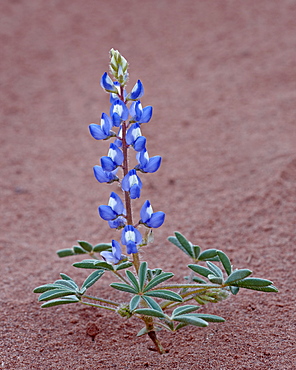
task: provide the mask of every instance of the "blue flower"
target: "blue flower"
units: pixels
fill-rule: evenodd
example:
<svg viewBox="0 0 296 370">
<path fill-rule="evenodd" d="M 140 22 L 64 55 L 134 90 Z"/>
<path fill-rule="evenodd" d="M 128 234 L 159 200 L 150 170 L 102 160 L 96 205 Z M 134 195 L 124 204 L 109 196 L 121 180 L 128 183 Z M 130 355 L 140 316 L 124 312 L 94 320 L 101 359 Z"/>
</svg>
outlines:
<svg viewBox="0 0 296 370">
<path fill-rule="evenodd" d="M 110 118 L 109 118 L 107 114 L 103 113 L 101 117 L 101 125 L 95 124 L 93 123 L 89 125 L 89 129 L 90 133 L 96 140 L 100 140 L 102 139 L 104 140 L 110 138 L 110 137 L 115 135 L 115 133 L 111 131 L 112 126 L 112 122 Z"/>
<path fill-rule="evenodd" d="M 108 152 L 108 156 L 105 156 L 101 157 L 101 165 L 104 171 L 110 172 L 115 170 L 118 166 L 120 166 L 123 162 L 124 157 L 122 151 L 118 147 L 118 146 L 113 143 L 112 143 Z"/>
<path fill-rule="evenodd" d="M 124 191 L 126 191 L 130 192 L 130 195 L 131 199 L 135 199 L 140 197 L 141 187 L 142 189 L 142 184 L 141 179 L 137 176 L 136 171 L 135 169 L 131 169 L 126 176 L 122 179 L 121 186 Z"/>
<path fill-rule="evenodd" d="M 121 216 L 118 217 L 114 220 L 112 220 L 108 221 L 109 227 L 115 229 L 119 229 L 123 228 L 126 224 L 126 220 L 127 221 L 125 217 Z"/>
<path fill-rule="evenodd" d="M 129 111 L 125 103 L 118 99 L 112 103 L 112 104 L 110 108 L 110 116 L 112 117 L 112 121 L 114 126 L 119 127 L 121 122 L 127 120 L 127 119 L 129 115 Z"/>
<path fill-rule="evenodd" d="M 132 102 L 129 112 L 132 118 L 132 120 L 141 124 L 142 123 L 148 123 L 150 120 L 152 116 L 153 109 L 152 106 L 148 106 L 143 109 L 141 104 L 140 101 Z"/>
<path fill-rule="evenodd" d="M 126 141 L 128 145 L 132 145 L 136 151 L 140 151 L 144 149 L 146 144 L 146 138 L 141 134 L 140 125 L 137 123 L 135 123 L 131 125 L 131 126 L 128 130 L 126 136 Z"/>
<path fill-rule="evenodd" d="M 119 243 L 117 241 L 113 240 L 112 241 L 112 252 L 108 251 L 104 251 L 100 253 L 100 254 L 106 262 L 107 262 L 111 264 L 117 264 L 121 259 L 125 258 L 125 256 L 121 254 L 121 247 Z"/>
<path fill-rule="evenodd" d="M 144 89 L 143 85 L 139 79 L 135 85 L 134 85 L 133 89 L 132 89 L 130 94 L 128 94 L 127 99 L 128 100 L 134 100 L 138 99 L 142 97 L 144 93 Z"/>
<path fill-rule="evenodd" d="M 143 205 L 140 211 L 140 214 L 141 218 L 140 223 L 142 223 L 146 226 L 152 228 L 156 228 L 160 227 L 163 223 L 165 218 L 165 213 L 161 211 L 160 211 L 153 213 L 153 210 L 151 205 L 149 201 L 147 200 Z"/>
<path fill-rule="evenodd" d="M 116 175 L 118 168 L 111 172 L 107 172 L 103 170 L 103 168 L 97 165 L 93 167 L 94 174 L 98 182 L 103 183 L 109 183 L 109 184 L 119 180 L 119 179 Z"/>
<path fill-rule="evenodd" d="M 150 159 L 146 149 L 143 149 L 141 152 L 137 153 L 137 159 L 139 163 L 135 168 L 136 169 L 141 171 L 142 172 L 147 173 L 151 173 L 156 172 L 159 168 L 162 160 L 161 156 L 155 156 L 151 158 Z"/>
<path fill-rule="evenodd" d="M 106 71 L 101 78 L 100 83 L 103 89 L 107 92 L 113 93 L 117 93 L 118 91 L 112 80 L 108 75 Z"/>
<path fill-rule="evenodd" d="M 121 243 L 127 247 L 127 253 L 129 254 L 138 252 L 137 247 L 137 245 L 141 243 L 142 239 L 142 236 L 140 232 L 131 225 L 128 225 L 123 229 L 121 239 Z"/>
<path fill-rule="evenodd" d="M 107 221 L 115 220 L 117 217 L 123 215 L 125 212 L 123 203 L 121 199 L 116 193 L 112 192 L 109 199 L 108 205 L 103 205 L 99 206 L 98 210 L 101 217 L 103 219 Z"/>
</svg>

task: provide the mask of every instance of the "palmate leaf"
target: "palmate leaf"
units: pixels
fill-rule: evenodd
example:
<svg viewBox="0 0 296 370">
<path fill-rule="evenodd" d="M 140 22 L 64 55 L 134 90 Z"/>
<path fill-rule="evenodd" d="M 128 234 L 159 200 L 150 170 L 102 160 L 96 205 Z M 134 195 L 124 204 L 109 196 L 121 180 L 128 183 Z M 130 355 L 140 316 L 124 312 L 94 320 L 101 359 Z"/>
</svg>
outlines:
<svg viewBox="0 0 296 370">
<path fill-rule="evenodd" d="M 103 270 L 97 270 L 95 271 L 94 271 L 87 277 L 82 286 L 81 289 L 85 288 L 88 289 L 90 287 L 103 275 L 105 271 Z"/>
<path fill-rule="evenodd" d="M 73 250 L 75 254 L 87 254 L 88 252 L 86 250 L 79 246 L 73 246 Z"/>
<path fill-rule="evenodd" d="M 80 302 L 80 300 L 75 296 L 67 296 L 69 297 L 58 299 L 52 300 L 48 302 L 43 303 L 41 306 L 41 308 L 45 308 L 60 305 L 74 303 Z"/>
<path fill-rule="evenodd" d="M 183 302 L 183 301 L 182 297 L 178 294 L 169 290 L 150 290 L 152 291 L 145 292 L 145 296 L 148 296 L 160 298 L 172 301 L 179 302 Z"/>
<path fill-rule="evenodd" d="M 174 274 L 170 272 L 162 272 L 161 274 L 154 277 L 147 285 L 144 289 L 143 292 L 145 292 L 153 288 L 163 282 L 169 279 L 174 276 Z"/>
</svg>

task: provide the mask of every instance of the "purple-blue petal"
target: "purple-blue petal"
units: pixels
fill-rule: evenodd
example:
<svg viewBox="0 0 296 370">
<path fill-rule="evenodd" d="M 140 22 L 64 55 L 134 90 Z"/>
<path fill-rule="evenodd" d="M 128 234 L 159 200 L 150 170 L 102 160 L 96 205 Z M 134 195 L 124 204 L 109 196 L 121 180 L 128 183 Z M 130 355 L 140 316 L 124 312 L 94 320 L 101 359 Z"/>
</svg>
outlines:
<svg viewBox="0 0 296 370">
<path fill-rule="evenodd" d="M 106 71 L 102 76 L 100 82 L 102 88 L 108 92 L 113 93 L 117 93 L 117 90 L 112 80 L 108 75 Z"/>
<path fill-rule="evenodd" d="M 119 261 L 121 258 L 121 247 L 119 243 L 117 241 L 113 240 L 112 241 L 112 252 L 115 258 Z"/>
<path fill-rule="evenodd" d="M 150 219 L 150 215 L 147 211 L 147 210 L 150 206 L 151 205 L 149 201 L 147 200 L 146 200 L 142 207 L 140 211 L 140 216 L 143 223 L 145 223 Z"/>
<path fill-rule="evenodd" d="M 142 97 L 144 93 L 144 89 L 143 85 L 139 79 L 133 88 L 130 94 L 129 99 L 134 100 Z"/>
<path fill-rule="evenodd" d="M 110 172 L 116 169 L 116 165 L 111 158 L 107 156 L 103 156 L 102 158 L 101 156 L 101 165 L 104 171 Z"/>
<path fill-rule="evenodd" d="M 146 143 L 146 137 L 142 136 L 139 136 L 135 141 L 133 146 L 135 150 L 139 152 L 145 149 Z"/>
<path fill-rule="evenodd" d="M 110 199 L 111 197 L 114 201 L 115 205 L 112 207 L 111 205 L 111 207 L 116 214 L 119 215 L 123 214 L 124 212 L 124 206 L 122 200 L 119 196 L 119 195 L 114 192 L 113 191 L 110 195 Z"/>
<path fill-rule="evenodd" d="M 161 164 L 161 160 L 162 160 L 161 156 L 155 156 L 151 158 L 147 164 L 144 169 L 145 172 L 151 173 L 156 172 L 159 168 Z"/>
<path fill-rule="evenodd" d="M 105 134 L 101 128 L 101 126 L 97 124 L 90 124 L 89 127 L 90 134 L 97 140 L 101 140 L 106 138 L 108 135 Z"/>
<path fill-rule="evenodd" d="M 153 110 L 152 106 L 148 106 L 144 108 L 143 109 L 142 114 L 140 120 L 137 122 L 142 123 L 148 123 L 150 120 L 152 116 Z"/>
<path fill-rule="evenodd" d="M 134 253 L 138 253 L 138 250 L 135 243 L 131 241 L 129 241 L 126 246 L 127 248 L 127 253 L 130 254 Z"/>
<path fill-rule="evenodd" d="M 106 205 L 102 205 L 98 207 L 98 210 L 101 218 L 107 221 L 114 220 L 117 216 L 117 214 L 113 211 L 111 207 Z"/>
<path fill-rule="evenodd" d="M 135 199 L 140 198 L 141 190 L 140 186 L 138 184 L 134 184 L 130 189 L 130 197 L 131 199 Z"/>
<path fill-rule="evenodd" d="M 147 226 L 153 228 L 157 228 L 161 226 L 164 222 L 165 218 L 165 213 L 161 211 L 159 211 L 152 214 L 151 217 L 146 223 Z"/>
</svg>

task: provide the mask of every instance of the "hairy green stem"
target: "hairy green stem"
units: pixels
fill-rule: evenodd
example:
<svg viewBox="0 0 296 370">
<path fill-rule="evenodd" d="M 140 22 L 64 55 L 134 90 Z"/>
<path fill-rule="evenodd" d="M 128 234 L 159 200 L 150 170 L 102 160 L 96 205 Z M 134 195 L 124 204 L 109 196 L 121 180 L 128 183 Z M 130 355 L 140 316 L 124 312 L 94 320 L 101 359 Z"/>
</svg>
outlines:
<svg viewBox="0 0 296 370">
<path fill-rule="evenodd" d="M 164 354 L 168 352 L 163 348 L 163 347 L 160 341 L 158 340 L 154 326 L 154 322 L 152 317 L 144 316 L 143 315 L 142 319 L 145 323 L 149 338 L 151 339 L 154 344 L 156 349 L 159 354 Z"/>
<path fill-rule="evenodd" d="M 82 304 L 98 308 L 101 308 L 113 311 L 117 311 L 115 310 L 117 309 L 109 307 L 101 305 L 99 305 L 83 301 L 80 301 L 81 304 L 82 302 Z"/>
<path fill-rule="evenodd" d="M 103 303 L 109 304 L 115 306 L 119 306 L 120 304 L 116 302 L 109 300 L 104 299 L 102 298 L 86 295 L 84 293 L 83 297 L 89 299 L 99 301 Z"/>
</svg>

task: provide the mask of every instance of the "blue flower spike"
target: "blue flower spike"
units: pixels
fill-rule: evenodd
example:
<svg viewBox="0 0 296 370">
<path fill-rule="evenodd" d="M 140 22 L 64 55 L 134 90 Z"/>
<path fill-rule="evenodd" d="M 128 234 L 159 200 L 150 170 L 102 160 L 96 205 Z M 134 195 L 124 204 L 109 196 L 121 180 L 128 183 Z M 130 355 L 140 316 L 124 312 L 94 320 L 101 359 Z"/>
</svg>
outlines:
<svg viewBox="0 0 296 370">
<path fill-rule="evenodd" d="M 156 212 L 154 213 L 151 205 L 149 201 L 147 200 L 143 205 L 140 211 L 140 215 L 141 217 L 140 223 L 141 223 L 150 228 L 157 228 L 161 226 L 164 222 L 165 218 L 165 213 L 161 211 Z"/>
<path fill-rule="evenodd" d="M 156 172 L 159 168 L 161 164 L 161 160 L 162 160 L 161 156 L 155 156 L 151 158 L 150 159 L 147 151 L 145 147 L 141 152 L 137 153 L 137 159 L 139 163 L 135 168 L 136 169 L 142 172 L 147 173 L 152 173 Z"/>
<path fill-rule="evenodd" d="M 122 151 L 118 146 L 111 142 L 110 147 L 110 148 L 108 152 L 108 156 L 105 156 L 101 157 L 101 165 L 104 171 L 111 172 L 115 170 L 118 166 L 122 165 L 124 157 Z"/>
<path fill-rule="evenodd" d="M 116 264 L 121 260 L 125 258 L 125 257 L 121 252 L 121 247 L 119 243 L 117 241 L 113 240 L 112 241 L 112 252 L 108 251 L 102 251 L 100 254 L 104 260 L 110 264 Z"/>
<path fill-rule="evenodd" d="M 115 132 L 111 131 L 112 126 L 112 122 L 108 115 L 104 113 L 103 113 L 101 117 L 101 125 L 95 124 L 93 123 L 89 125 L 89 130 L 91 135 L 97 140 L 104 140 L 108 139 L 113 136 L 115 136 Z"/>
<path fill-rule="evenodd" d="M 146 139 L 143 135 L 142 137 L 140 126 L 138 123 L 135 123 L 131 125 L 131 126 L 128 130 L 126 136 L 126 141 L 128 145 L 132 145 L 135 150 L 139 152 L 145 149 L 146 141 Z"/>
<path fill-rule="evenodd" d="M 126 99 L 129 100 L 136 100 L 140 98 L 144 95 L 144 89 L 143 85 L 139 79 L 136 84 L 134 86 L 130 94 L 129 93 Z"/>
<path fill-rule="evenodd" d="M 127 107 L 124 102 L 118 99 L 112 103 L 112 104 L 110 108 L 110 115 L 112 118 L 112 119 L 113 126 L 119 127 L 121 123 L 121 122 L 127 120 L 127 119 L 129 115 L 129 111 Z"/>
<path fill-rule="evenodd" d="M 121 199 L 116 193 L 112 192 L 109 199 L 108 205 L 102 205 L 98 207 L 99 215 L 100 213 L 101 218 L 107 221 L 115 220 L 118 217 L 125 214 L 124 206 L 122 201 Z"/>
<path fill-rule="evenodd" d="M 135 228 L 131 225 L 126 225 L 122 232 L 121 241 L 121 243 L 127 247 L 127 253 L 129 254 L 138 252 L 137 245 L 141 243 L 142 239 L 142 236 L 140 232 Z"/>
<path fill-rule="evenodd" d="M 126 191 L 130 193 L 130 198 L 133 199 L 139 198 L 142 186 L 142 184 L 141 179 L 137 176 L 136 171 L 135 169 L 131 169 L 127 174 L 122 180 L 121 184 L 122 190 Z"/>
<path fill-rule="evenodd" d="M 110 184 L 114 182 L 115 181 L 119 181 L 119 179 L 116 175 L 118 168 L 117 168 L 113 171 L 110 172 L 104 171 L 102 167 L 97 165 L 93 167 L 94 175 L 98 182 L 102 183 L 106 183 Z"/>
<path fill-rule="evenodd" d="M 101 78 L 100 82 L 101 86 L 106 92 L 113 93 L 118 93 L 118 91 L 112 80 L 107 73 L 106 71 Z"/>
</svg>

